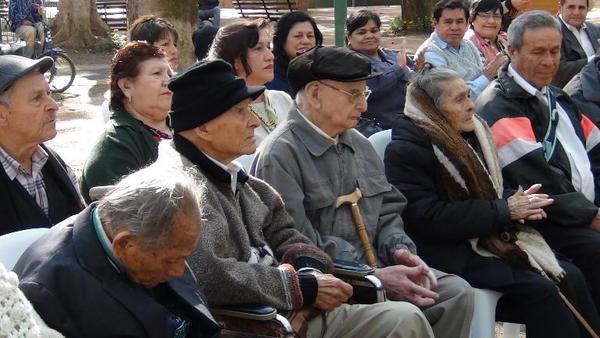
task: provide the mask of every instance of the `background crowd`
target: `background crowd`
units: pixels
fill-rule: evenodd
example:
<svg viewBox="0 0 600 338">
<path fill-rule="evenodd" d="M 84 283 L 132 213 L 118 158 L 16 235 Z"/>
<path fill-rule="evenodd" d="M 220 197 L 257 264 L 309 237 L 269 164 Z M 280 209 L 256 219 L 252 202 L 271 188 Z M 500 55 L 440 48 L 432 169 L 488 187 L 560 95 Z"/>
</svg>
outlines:
<svg viewBox="0 0 600 338">
<path fill-rule="evenodd" d="M 51 228 L 25 251 L 10 273 L 0 264 L 0 336 L 135 337 L 207 337 L 232 335 L 239 327 L 215 314 L 216 307 L 260 304 L 274 307 L 289 320 L 296 335 L 303 337 L 469 337 L 472 325 L 475 287 L 502 292 L 495 312 L 498 320 L 525 324 L 527 337 L 597 337 L 600 332 L 600 115 L 600 30 L 586 20 L 589 0 L 559 0 L 557 16 L 528 9 L 529 1 L 441 0 L 433 8 L 433 32 L 413 54 L 381 48 L 381 18 L 369 9 L 350 13 L 346 21 L 346 47 L 323 46 L 323 36 L 313 17 L 301 11 L 286 13 L 275 25 L 263 19 L 234 22 L 221 27 L 218 1 L 198 1 L 198 26 L 193 36 L 198 62 L 181 70 L 178 63 L 178 33 L 167 20 L 144 15 L 131 25 L 127 43 L 112 56 L 109 99 L 105 102 L 105 130 L 88 156 L 80 178 L 45 142 L 56 136 L 56 106 L 43 75 L 52 65 L 53 60 L 0 55 L 0 212 L 3 216 L 0 235 L 37 227 Z M 356 284 L 339 274 L 343 266 L 367 272 L 379 280 L 388 300 L 362 304 Z M 16 0 L 10 2 L 15 33 L 35 35 L 31 20 L 16 13 L 39 10 L 37 3 L 12 7 Z M 387 139 L 382 159 L 374 148 L 372 136 Z"/>
</svg>

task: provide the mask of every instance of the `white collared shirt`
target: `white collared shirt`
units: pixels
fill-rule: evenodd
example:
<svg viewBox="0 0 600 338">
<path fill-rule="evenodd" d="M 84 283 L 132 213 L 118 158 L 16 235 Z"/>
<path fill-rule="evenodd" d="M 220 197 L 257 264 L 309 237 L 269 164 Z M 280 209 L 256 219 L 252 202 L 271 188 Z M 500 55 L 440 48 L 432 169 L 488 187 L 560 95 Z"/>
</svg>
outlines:
<svg viewBox="0 0 600 338">
<path fill-rule="evenodd" d="M 324 137 L 333 144 L 336 145 L 338 141 L 338 136 L 335 137 L 337 138 L 333 138 L 327 134 L 321 129 L 311 121 L 298 109 L 299 115 L 307 122 L 309 126 L 315 130 L 318 133 Z"/>
<path fill-rule="evenodd" d="M 571 171 L 571 181 L 576 190 L 585 195 L 593 203 L 595 198 L 594 180 L 589 159 L 585 147 L 578 137 L 567 113 L 557 100 L 556 103 L 556 108 L 559 118 L 558 124 L 556 130 L 556 136 L 569 159 Z M 532 95 L 545 100 L 547 107 L 551 107 L 546 94 L 549 89 L 546 86 L 539 90 L 534 87 L 518 74 L 510 64 L 508 68 L 508 74 L 514 79 L 517 84 L 527 92 Z"/>
<path fill-rule="evenodd" d="M 243 168 L 233 161 L 226 165 L 214 159 L 205 153 L 203 154 L 221 168 L 230 174 L 232 192 L 235 194 L 237 190 L 237 180 L 238 172 Z"/>
<path fill-rule="evenodd" d="M 596 51 L 595 51 L 587 33 L 584 31 L 588 29 L 585 21 L 582 26 L 579 30 L 575 27 L 569 24 L 563 20 L 562 15 L 559 15 L 559 17 L 569 30 L 573 33 L 580 44 L 586 55 L 588 59 L 588 63 L 596 55 Z"/>
</svg>

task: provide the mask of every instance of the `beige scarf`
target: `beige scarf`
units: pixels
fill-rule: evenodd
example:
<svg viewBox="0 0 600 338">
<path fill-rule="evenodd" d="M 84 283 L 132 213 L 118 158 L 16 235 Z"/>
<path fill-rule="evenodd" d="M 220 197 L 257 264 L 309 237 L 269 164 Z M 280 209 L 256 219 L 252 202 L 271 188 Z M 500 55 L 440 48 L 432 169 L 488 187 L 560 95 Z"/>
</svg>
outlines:
<svg viewBox="0 0 600 338">
<path fill-rule="evenodd" d="M 490 200 L 502 198 L 503 188 L 502 177 L 495 148 L 495 144 L 488 126 L 482 119 L 474 114 L 473 121 L 475 126 L 474 133 L 480 146 L 481 155 L 469 145 L 459 132 L 454 129 L 443 115 L 435 107 L 432 101 L 424 91 L 411 84 L 408 88 L 404 114 L 425 131 L 431 140 L 435 157 L 445 170 L 443 181 L 451 201 L 459 201 L 473 198 Z M 512 230 L 503 233 L 502 239 L 499 233 L 483 238 L 474 238 L 470 240 L 471 246 L 476 253 L 488 257 L 497 257 L 506 261 L 513 266 L 530 266 L 556 281 L 560 281 L 565 275 L 552 251 L 538 231 L 529 226 L 515 224 Z"/>
</svg>

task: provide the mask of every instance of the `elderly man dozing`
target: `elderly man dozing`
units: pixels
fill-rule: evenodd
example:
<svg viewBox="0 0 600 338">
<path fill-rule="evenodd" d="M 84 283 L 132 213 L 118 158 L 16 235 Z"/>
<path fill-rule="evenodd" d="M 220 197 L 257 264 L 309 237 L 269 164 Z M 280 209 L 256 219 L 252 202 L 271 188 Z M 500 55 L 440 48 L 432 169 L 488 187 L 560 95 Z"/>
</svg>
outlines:
<svg viewBox="0 0 600 338">
<path fill-rule="evenodd" d="M 201 235 L 201 207 L 198 183 L 180 172 L 167 168 L 149 167 L 127 176 L 98 201 L 93 203 L 80 213 L 55 226 L 45 235 L 27 249 L 14 268 L 20 279 L 20 287 L 40 315 L 49 326 L 70 337 L 212 337 L 220 331 L 206 307 L 206 303 L 186 262 L 186 257 L 193 252 Z"/>
<path fill-rule="evenodd" d="M 503 67 L 497 80 L 488 87 L 476 102 L 476 112 L 489 123 L 495 140 L 505 185 L 514 189 L 520 185 L 526 187 L 538 183 L 543 184 L 540 192 L 550 195 L 555 203 L 545 208 L 548 217 L 535 225 L 554 250 L 572 260 L 586 275 L 597 309 L 600 304 L 600 271 L 596 268 L 600 260 L 600 182 L 600 144 L 595 136 L 600 132 L 590 119 L 581 113 L 566 93 L 550 84 L 559 66 L 561 42 L 561 28 L 557 19 L 542 11 L 530 11 L 518 17 L 511 25 L 508 32 L 511 62 Z"/>
<path fill-rule="evenodd" d="M 173 142 L 161 143 L 157 165 L 168 164 L 187 170 L 206 185 L 202 218 L 205 225 L 201 241 L 190 259 L 190 264 L 211 305 L 246 304 L 263 304 L 275 307 L 290 317 L 296 333 L 301 336 L 349 337 L 353 336 L 432 337 L 431 329 L 420 312 L 413 305 L 400 303 L 382 303 L 370 305 L 353 305 L 343 304 L 353 293 L 352 287 L 330 274 L 332 270 L 331 259 L 294 228 L 292 219 L 286 211 L 279 194 L 265 182 L 245 173 L 233 160 L 241 155 L 254 153 L 256 146 L 254 130 L 259 124 L 258 118 L 249 111 L 248 105 L 265 91 L 263 86 L 247 87 L 244 80 L 234 75 L 230 66 L 221 60 L 199 62 L 176 76 L 169 86 L 174 91 L 171 122 L 175 132 Z M 377 325 L 372 324 L 376 317 Z"/>
<path fill-rule="evenodd" d="M 289 81 L 297 91 L 296 108 L 289 113 L 288 120 L 272 133 L 260 147 L 252 170 L 281 193 L 286 209 L 293 217 L 297 228 L 334 259 L 365 263 L 378 266 L 374 273 L 382 282 L 390 299 L 420 306 L 431 325 L 436 337 L 468 337 L 474 300 L 470 286 L 460 278 L 430 269 L 416 254 L 416 247 L 404 231 L 401 214 L 406 202 L 404 196 L 386 180 L 382 163 L 370 143 L 353 128 L 366 108 L 369 91 L 366 84 L 369 79 L 380 75 L 371 71 L 371 61 L 361 54 L 346 48 L 330 47 L 318 47 L 292 60 L 288 73 Z M 353 217 L 349 206 L 337 205 L 339 200 L 358 189 L 363 196 L 357 201 L 368 239 L 362 240 L 355 228 L 356 218 Z"/>
<path fill-rule="evenodd" d="M 56 129 L 58 105 L 50 96 L 49 87 L 43 75 L 53 64 L 52 58 L 47 57 L 37 60 L 12 55 L 0 56 L 0 214 L 2 218 L 0 225 L 0 235 L 10 232 L 33 227 L 49 227 L 82 210 L 83 202 L 77 188 L 77 181 L 75 175 L 62 158 L 43 143 L 54 138 L 58 134 Z"/>
<path fill-rule="evenodd" d="M 504 189 L 493 138 L 486 124 L 474 114 L 474 106 L 468 97 L 469 89 L 456 73 L 447 69 L 430 68 L 426 65 L 423 71 L 412 79 L 413 83 L 409 86 L 406 109 L 392 130 L 392 140 L 385 153 L 386 177 L 407 196 L 408 204 L 403 213 L 407 231 L 418 245 L 420 255 L 433 267 L 461 276 L 475 287 L 500 291 L 502 295 L 496 307 L 496 320 L 525 323 L 527 338 L 580 337 L 576 320 L 558 294 L 555 283 L 559 282 L 564 291 L 585 313 L 585 317 L 597 324 L 598 320 L 584 276 L 571 262 L 557 259 L 540 234 L 530 226 L 530 221 L 545 219 L 546 215 L 542 208 L 554 202 L 547 195 L 535 193 L 541 185 L 534 185 L 525 191 Z"/>
</svg>

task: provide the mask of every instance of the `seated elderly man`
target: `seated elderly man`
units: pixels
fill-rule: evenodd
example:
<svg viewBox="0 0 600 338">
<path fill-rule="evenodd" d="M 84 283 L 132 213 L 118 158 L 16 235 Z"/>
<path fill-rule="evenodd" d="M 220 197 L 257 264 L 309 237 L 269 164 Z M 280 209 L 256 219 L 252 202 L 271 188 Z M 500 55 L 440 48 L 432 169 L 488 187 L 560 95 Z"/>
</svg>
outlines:
<svg viewBox="0 0 600 338">
<path fill-rule="evenodd" d="M 559 68 L 553 80 L 552 84 L 559 87 L 563 87 L 589 62 L 597 55 L 600 55 L 600 51 L 598 41 L 600 38 L 600 31 L 593 22 L 586 22 L 586 19 L 589 7 L 589 0 L 560 0 L 559 18 L 561 23 L 562 39 Z"/>
<path fill-rule="evenodd" d="M 20 279 L 20 288 L 47 325 L 69 337 L 212 337 L 220 330 L 206 308 L 206 303 L 186 262 L 186 258 L 195 248 L 201 231 L 197 183 L 179 172 L 156 168 L 147 168 L 127 176 L 102 198 L 78 214 L 53 227 L 49 232 L 27 249 L 14 268 Z"/>
<path fill-rule="evenodd" d="M 555 201 L 544 209 L 548 217 L 535 225 L 554 250 L 572 260 L 583 272 L 589 283 L 596 306 L 600 308 L 600 212 L 600 149 L 598 135 L 600 131 L 591 120 L 580 112 L 566 93 L 550 84 L 558 69 L 561 44 L 561 29 L 557 19 L 542 11 L 530 11 L 515 19 L 508 30 L 510 63 L 504 66 L 497 79 L 482 94 L 476 103 L 476 112 L 488 122 L 495 140 L 505 187 L 515 189 L 520 186 L 527 188 L 538 182 L 542 185 L 540 193 L 548 194 Z"/>
<path fill-rule="evenodd" d="M 353 291 L 351 286 L 329 274 L 332 270 L 330 258 L 294 228 L 293 222 L 276 191 L 264 182 L 245 173 L 233 160 L 243 154 L 251 154 L 256 150 L 254 130 L 261 122 L 248 108 L 250 102 L 262 94 L 264 86 L 247 87 L 244 80 L 234 75 L 231 66 L 222 60 L 199 62 L 173 79 L 169 86 L 173 93 L 171 124 L 175 133 L 172 143 L 161 143 L 157 165 L 168 164 L 187 170 L 206 185 L 203 213 L 204 232 L 197 249 L 190 259 L 190 264 L 211 305 L 244 304 L 262 304 L 272 306 L 280 310 L 298 310 L 290 314 L 295 331 L 302 336 L 315 337 L 432 337 L 431 328 L 417 308 L 407 303 L 382 303 L 370 305 L 343 305 Z"/>
<path fill-rule="evenodd" d="M 254 164 L 254 172 L 280 192 L 286 208 L 294 219 L 296 227 L 333 258 L 376 265 L 375 275 L 382 281 L 390 299 L 409 302 L 422 308 L 433 328 L 436 337 L 468 337 L 473 312 L 472 291 L 469 285 L 458 277 L 431 270 L 416 254 L 415 245 L 404 231 L 401 214 L 406 202 L 404 196 L 386 180 L 383 165 L 370 143 L 353 128 L 367 107 L 366 100 L 370 93 L 366 86 L 366 80 L 372 77 L 370 60 L 358 53 L 345 48 L 321 47 L 312 50 L 293 60 L 288 70 L 288 79 L 298 93 L 296 97 L 297 109 L 291 111 L 287 120 L 260 149 Z M 355 230 L 355 220 L 348 205 L 338 205 L 337 201 L 352 193 L 358 188 L 362 195 L 358 203 L 370 242 L 364 242 Z"/>
<path fill-rule="evenodd" d="M 56 137 L 56 118 L 58 106 L 49 94 L 49 87 L 43 75 L 54 63 L 50 57 L 35 60 L 13 55 L 0 56 L 0 164 L 0 214 L 2 218 L 0 225 L 0 235 L 10 232 L 33 227 L 49 227 L 82 210 L 83 202 L 77 188 L 76 176 L 59 156 L 42 143 Z"/>
<path fill-rule="evenodd" d="M 597 56 L 582 68 L 581 72 L 574 76 L 564 88 L 564 91 L 568 94 L 578 107 L 582 113 L 586 115 L 596 126 L 600 126 L 600 95 L 597 94 L 600 93 L 600 56 Z"/>
<path fill-rule="evenodd" d="M 497 74 L 498 69 L 508 59 L 504 54 L 498 53 L 495 58 L 484 67 L 480 54 L 476 47 L 464 36 L 468 28 L 469 8 L 467 3 L 462 0 L 441 0 L 433 7 L 433 21 L 434 31 L 431 35 L 417 50 L 416 55 L 423 55 L 424 61 L 437 67 L 448 68 L 458 73 L 471 89 L 471 98 L 475 99 Z"/>
</svg>

